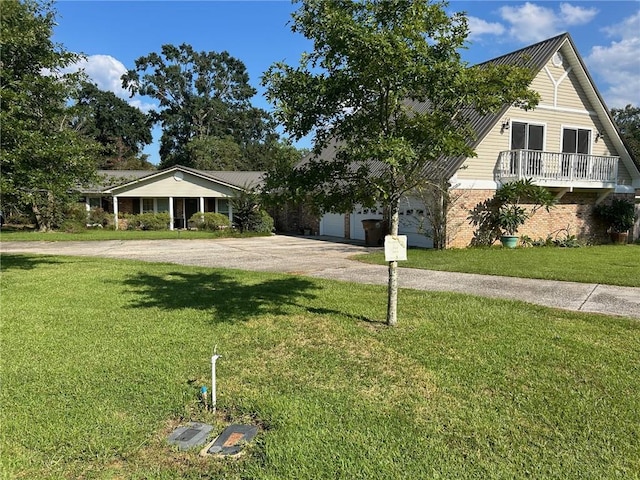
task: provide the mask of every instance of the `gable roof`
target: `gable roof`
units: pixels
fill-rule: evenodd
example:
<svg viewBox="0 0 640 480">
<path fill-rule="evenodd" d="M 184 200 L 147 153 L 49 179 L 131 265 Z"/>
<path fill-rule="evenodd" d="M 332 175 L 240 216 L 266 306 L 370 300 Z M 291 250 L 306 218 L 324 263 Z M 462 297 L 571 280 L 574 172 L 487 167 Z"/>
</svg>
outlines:
<svg viewBox="0 0 640 480">
<path fill-rule="evenodd" d="M 568 60 L 570 64 L 580 66 L 573 71 L 603 126 L 608 137 L 616 147 L 616 150 L 632 175 L 635 173 L 640 175 L 640 159 L 635 159 L 625 142 L 590 74 L 569 33 L 565 32 L 554 37 L 506 54 L 479 64 L 479 66 L 489 64 L 526 66 L 532 69 L 535 77 L 547 64 L 555 53 L 566 45 L 565 51 L 570 53 Z M 469 121 L 477 136 L 476 140 L 470 144 L 475 149 L 511 106 L 506 104 L 496 114 L 482 115 L 472 110 L 469 115 Z M 460 168 L 466 159 L 458 156 L 448 167 L 442 170 L 450 177 Z"/>
<path fill-rule="evenodd" d="M 136 184 L 143 180 L 148 180 L 163 176 L 167 173 L 178 171 L 186 173 L 226 186 L 235 190 L 244 190 L 253 188 L 261 185 L 265 172 L 251 171 L 206 171 L 177 165 L 161 170 L 102 170 L 98 172 L 103 179 L 103 184 L 98 186 L 91 190 L 92 193 L 113 193 L 118 190 L 125 189 Z"/>
</svg>

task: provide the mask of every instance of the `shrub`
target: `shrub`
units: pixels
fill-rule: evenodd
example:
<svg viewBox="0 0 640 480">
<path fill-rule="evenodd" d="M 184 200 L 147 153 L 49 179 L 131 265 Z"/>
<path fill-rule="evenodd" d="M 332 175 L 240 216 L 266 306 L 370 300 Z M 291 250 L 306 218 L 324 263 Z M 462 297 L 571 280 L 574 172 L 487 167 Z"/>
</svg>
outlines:
<svg viewBox="0 0 640 480">
<path fill-rule="evenodd" d="M 145 213 L 134 215 L 127 217 L 128 222 L 127 225 L 127 229 L 132 230 L 165 230 L 169 228 L 170 217 L 168 212 L 161 213 Z"/>
<path fill-rule="evenodd" d="M 55 226 L 61 230 L 68 233 L 79 233 L 85 231 L 87 226 L 87 212 L 84 204 L 70 204 L 63 209 L 59 224 L 56 222 Z"/>
<path fill-rule="evenodd" d="M 229 219 L 226 215 L 220 213 L 206 212 L 207 213 L 199 212 L 191 216 L 190 221 L 198 230 L 215 231 L 230 227 L 231 223 Z"/>
<path fill-rule="evenodd" d="M 104 209 L 97 207 L 91 209 L 88 213 L 87 224 L 91 226 L 100 226 L 105 227 L 109 224 L 110 220 L 110 216 Z"/>
<path fill-rule="evenodd" d="M 273 231 L 274 225 L 274 219 L 260 206 L 260 196 L 256 191 L 241 192 L 238 197 L 234 198 L 232 202 L 234 214 L 234 225 L 242 232 L 249 231 L 261 233 L 269 233 Z"/>
<path fill-rule="evenodd" d="M 250 230 L 260 233 L 269 233 L 273 232 L 274 228 L 274 221 L 270 214 L 261 208 L 258 212 L 258 217 Z"/>
<path fill-rule="evenodd" d="M 633 227 L 636 217 L 634 204 L 624 199 L 619 198 L 615 198 L 608 204 L 601 204 L 597 205 L 594 211 L 596 215 L 608 224 L 608 228 L 613 232 L 617 232 L 622 233 L 626 232 Z"/>
</svg>

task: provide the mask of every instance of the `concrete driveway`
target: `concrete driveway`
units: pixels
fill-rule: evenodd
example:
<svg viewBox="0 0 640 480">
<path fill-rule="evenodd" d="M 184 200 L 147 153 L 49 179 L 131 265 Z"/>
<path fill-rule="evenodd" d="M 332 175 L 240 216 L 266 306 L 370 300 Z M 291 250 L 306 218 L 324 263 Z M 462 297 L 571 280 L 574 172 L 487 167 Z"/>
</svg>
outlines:
<svg viewBox="0 0 640 480">
<path fill-rule="evenodd" d="M 277 236 L 239 239 L 73 242 L 1 242 L 1 253 L 28 253 L 117 258 L 200 266 L 230 268 L 254 271 L 267 271 L 370 284 L 387 284 L 387 267 L 365 264 L 350 260 L 351 256 L 381 249 L 353 243 L 338 243 L 335 238 Z M 547 306 L 579 311 L 594 312 L 640 318 L 640 288 L 618 287 L 603 285 L 466 274 L 401 268 L 399 275 L 400 287 L 434 291 L 450 291 L 497 298 L 514 299 Z"/>
</svg>

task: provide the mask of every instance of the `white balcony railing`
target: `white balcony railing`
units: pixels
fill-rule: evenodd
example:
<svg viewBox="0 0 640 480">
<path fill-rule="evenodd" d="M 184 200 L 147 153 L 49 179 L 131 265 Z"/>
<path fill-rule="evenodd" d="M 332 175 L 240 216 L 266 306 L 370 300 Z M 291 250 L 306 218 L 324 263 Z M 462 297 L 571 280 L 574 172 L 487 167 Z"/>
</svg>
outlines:
<svg viewBox="0 0 640 480">
<path fill-rule="evenodd" d="M 595 186 L 602 186 L 615 184 L 617 178 L 619 157 L 561 153 L 529 150 L 502 151 L 499 155 L 498 176 L 501 180 L 513 180 L 529 178 L 547 183 L 567 184 L 571 182 L 591 183 Z"/>
</svg>

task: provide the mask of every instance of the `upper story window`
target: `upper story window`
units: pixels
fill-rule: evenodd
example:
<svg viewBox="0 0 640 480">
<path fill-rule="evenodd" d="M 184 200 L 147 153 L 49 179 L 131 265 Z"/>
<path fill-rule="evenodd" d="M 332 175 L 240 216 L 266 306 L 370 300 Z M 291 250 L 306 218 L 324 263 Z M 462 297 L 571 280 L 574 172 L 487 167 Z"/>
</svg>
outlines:
<svg viewBox="0 0 640 480">
<path fill-rule="evenodd" d="M 511 150 L 535 150 L 542 151 L 544 144 L 544 127 L 545 126 L 513 121 L 511 127 Z"/>
<path fill-rule="evenodd" d="M 591 131 L 586 129 L 570 128 L 563 128 L 562 143 L 562 153 L 590 154 L 591 135 Z"/>
</svg>

